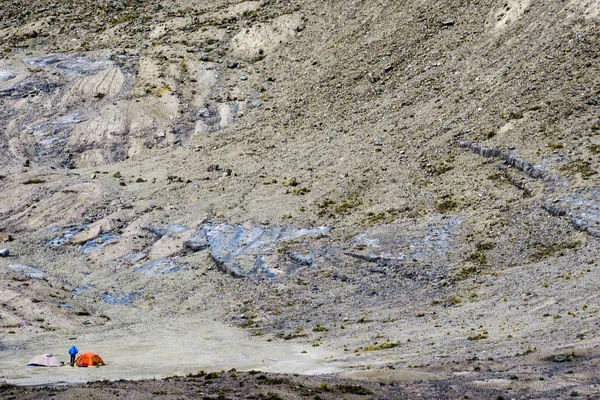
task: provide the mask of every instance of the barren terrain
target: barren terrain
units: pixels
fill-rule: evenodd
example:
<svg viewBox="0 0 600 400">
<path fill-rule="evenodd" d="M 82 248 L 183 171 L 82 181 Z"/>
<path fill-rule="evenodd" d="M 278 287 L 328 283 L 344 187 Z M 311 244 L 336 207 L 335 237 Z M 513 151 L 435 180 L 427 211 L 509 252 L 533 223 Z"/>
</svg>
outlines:
<svg viewBox="0 0 600 400">
<path fill-rule="evenodd" d="M 99 398 L 165 396 L 220 398 L 519 398 L 599 397 L 600 188 L 597 181 L 600 144 L 600 3 L 596 0 L 574 1 L 377 1 L 251 1 L 65 0 L 54 3 L 14 0 L 0 4 L 0 240 L 0 360 L 0 393 L 8 398 L 73 397 L 86 393 Z M 35 355 L 51 352 L 65 360 L 72 345 L 101 354 L 107 365 L 99 369 L 24 367 Z"/>
</svg>

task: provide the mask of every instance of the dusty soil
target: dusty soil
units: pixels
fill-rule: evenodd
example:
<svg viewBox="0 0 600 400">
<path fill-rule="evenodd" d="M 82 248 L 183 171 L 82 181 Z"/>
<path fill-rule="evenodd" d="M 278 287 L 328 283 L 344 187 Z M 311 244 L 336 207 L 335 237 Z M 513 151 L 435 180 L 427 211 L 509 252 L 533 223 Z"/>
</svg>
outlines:
<svg viewBox="0 0 600 400">
<path fill-rule="evenodd" d="M 372 398 L 553 398 L 598 396 L 598 350 L 600 199 L 597 162 L 600 152 L 600 7 L 597 0 L 582 1 L 381 2 L 348 1 L 62 1 L 51 4 L 32 0 L 5 2 L 0 7 L 0 244 L 10 254 L 0 258 L 0 373 L 3 395 L 22 398 L 74 396 L 93 392 L 95 397 L 168 395 L 273 398 L 352 398 L 346 387 L 361 385 Z M 96 369 L 24 367 L 34 355 L 51 352 L 67 359 L 66 350 L 72 345 L 101 354 L 108 366 Z M 208 380 L 199 370 L 220 373 Z"/>
<path fill-rule="evenodd" d="M 361 398 L 384 399 L 424 398 L 432 399 L 513 398 L 533 398 L 555 399 L 572 397 L 595 398 L 594 384 L 581 388 L 573 386 L 573 382 L 589 375 L 589 370 L 598 367 L 597 358 L 580 363 L 574 370 L 572 365 L 566 368 L 523 368 L 519 372 L 476 369 L 450 375 L 437 371 L 408 371 L 392 370 L 366 373 L 356 379 L 351 380 L 335 375 L 306 376 L 297 374 L 286 375 L 255 371 L 241 372 L 234 370 L 207 373 L 202 371 L 182 377 L 170 377 L 163 380 L 113 381 L 98 381 L 82 385 L 29 387 L 5 385 L 0 386 L 0 392 L 6 398 L 20 398 L 24 399 L 45 398 L 73 399 L 88 396 L 101 399 L 163 397 L 215 399 L 219 398 L 246 399 L 300 399 L 304 398 L 325 399 L 357 399 Z"/>
</svg>

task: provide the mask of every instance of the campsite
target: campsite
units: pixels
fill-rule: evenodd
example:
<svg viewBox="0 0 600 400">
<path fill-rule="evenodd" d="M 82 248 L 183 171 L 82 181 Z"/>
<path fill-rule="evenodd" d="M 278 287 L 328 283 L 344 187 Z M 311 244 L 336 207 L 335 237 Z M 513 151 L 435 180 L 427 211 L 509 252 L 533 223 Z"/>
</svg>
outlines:
<svg viewBox="0 0 600 400">
<path fill-rule="evenodd" d="M 417 399 L 599 399 L 600 225 L 600 5 L 598 0 L 363 1 L 318 0 L 13 0 L 0 2 L 0 398 L 94 398 Z"/>
<path fill-rule="evenodd" d="M 64 362 L 60 361 L 50 353 L 41 355 L 35 357 L 28 362 L 26 366 L 51 367 L 59 367 L 64 365 Z"/>
</svg>

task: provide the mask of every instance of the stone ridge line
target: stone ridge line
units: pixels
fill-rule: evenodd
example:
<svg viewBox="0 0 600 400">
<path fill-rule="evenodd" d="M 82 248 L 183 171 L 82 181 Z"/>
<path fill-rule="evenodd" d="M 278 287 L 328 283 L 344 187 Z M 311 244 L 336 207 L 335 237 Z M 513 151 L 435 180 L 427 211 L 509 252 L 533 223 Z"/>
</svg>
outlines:
<svg viewBox="0 0 600 400">
<path fill-rule="evenodd" d="M 483 147 L 471 142 L 463 141 L 458 141 L 457 145 L 462 148 L 470 148 L 473 153 L 480 155 L 485 158 L 501 157 L 505 164 L 518 169 L 530 177 L 536 179 L 544 179 L 548 176 L 541 166 L 533 164 L 524 159 L 509 153 L 505 152 L 504 153 L 498 149 Z"/>
<path fill-rule="evenodd" d="M 565 216 L 576 229 L 581 230 L 594 237 L 600 238 L 600 190 L 594 189 L 583 189 L 559 198 L 547 198 L 542 201 L 542 208 L 551 215 L 557 217 Z M 527 160 L 497 149 L 484 147 L 468 141 L 456 141 L 458 147 L 470 149 L 474 153 L 486 158 L 501 158 L 504 163 L 521 171 L 526 175 L 534 179 L 543 179 L 546 192 L 551 193 L 556 192 L 559 186 L 568 187 L 567 181 L 562 177 L 550 174 L 539 165 L 535 165 Z M 520 184 L 511 178 L 511 183 L 520 189 L 524 189 L 524 185 Z"/>
</svg>

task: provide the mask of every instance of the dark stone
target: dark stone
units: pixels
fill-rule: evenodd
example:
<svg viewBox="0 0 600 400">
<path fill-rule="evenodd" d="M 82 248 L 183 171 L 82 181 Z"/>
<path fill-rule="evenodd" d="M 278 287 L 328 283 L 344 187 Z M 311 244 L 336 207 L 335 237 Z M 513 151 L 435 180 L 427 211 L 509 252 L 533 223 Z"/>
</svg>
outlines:
<svg viewBox="0 0 600 400">
<path fill-rule="evenodd" d="M 183 242 L 183 245 L 187 248 L 193 251 L 200 251 L 205 249 L 209 247 L 208 239 L 205 232 L 203 228 L 198 228 L 193 235 L 188 239 Z"/>
<path fill-rule="evenodd" d="M 182 233 L 183 233 L 190 229 L 188 227 L 176 224 L 171 224 L 166 227 L 160 227 L 149 225 L 141 228 L 150 232 L 154 235 L 160 238 L 165 235 L 173 236 L 177 236 Z"/>
</svg>

